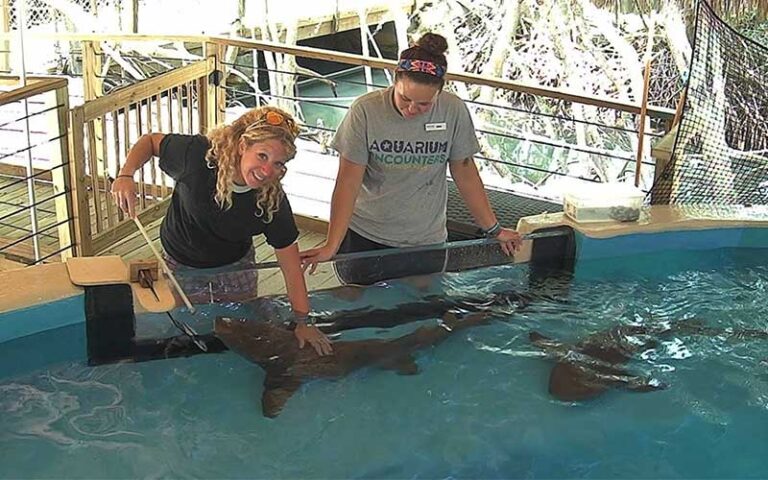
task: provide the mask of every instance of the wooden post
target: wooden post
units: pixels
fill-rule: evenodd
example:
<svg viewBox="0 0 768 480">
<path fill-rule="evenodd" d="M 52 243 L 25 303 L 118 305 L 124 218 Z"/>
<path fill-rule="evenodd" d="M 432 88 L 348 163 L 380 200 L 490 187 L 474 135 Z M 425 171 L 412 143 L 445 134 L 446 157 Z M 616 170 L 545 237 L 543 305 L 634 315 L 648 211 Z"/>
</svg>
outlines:
<svg viewBox="0 0 768 480">
<path fill-rule="evenodd" d="M 643 94 L 639 119 L 638 138 L 638 148 L 636 161 L 635 178 L 635 186 L 639 188 L 640 180 L 643 152 L 643 146 L 645 139 L 644 134 L 647 112 L 647 106 L 649 90 L 651 63 L 649 59 L 645 65 Z"/>
<path fill-rule="evenodd" d="M 95 41 L 82 41 L 83 57 L 83 73 L 84 97 L 86 101 L 95 99 L 103 95 L 103 82 L 100 77 L 102 65 L 101 58 L 101 53 Z"/>
<path fill-rule="evenodd" d="M 68 88 L 66 87 L 55 89 L 54 98 L 56 109 L 56 126 L 50 130 L 57 132 L 61 137 L 59 141 L 59 150 L 53 149 L 51 153 L 52 176 L 54 195 L 67 190 L 72 185 L 70 160 L 68 142 L 70 135 L 68 122 L 69 106 L 69 97 Z M 69 246 L 73 247 L 61 252 L 62 261 L 74 255 L 74 245 L 76 237 L 76 221 L 74 217 L 72 192 L 55 198 L 56 223 L 65 222 L 58 226 L 59 250 Z"/>
<path fill-rule="evenodd" d="M 194 125 L 194 91 L 196 80 L 188 80 L 184 85 L 186 89 L 186 93 L 187 103 L 186 113 L 188 129 L 187 133 L 190 134 L 200 133 L 200 126 L 198 122 L 197 130 L 195 130 Z"/>
<path fill-rule="evenodd" d="M 89 133 L 92 135 L 89 154 L 92 155 L 92 170 L 90 174 L 92 181 L 93 189 L 92 193 L 96 202 L 97 209 L 97 231 L 101 231 L 101 225 L 104 219 L 100 213 L 100 194 L 98 186 L 102 180 L 106 183 L 106 176 L 109 169 L 107 163 L 107 154 L 105 146 L 105 125 L 102 119 L 98 118 L 89 123 Z M 86 102 L 103 96 L 103 81 L 100 77 L 102 68 L 101 53 L 98 42 L 92 41 L 82 42 L 83 48 L 83 75 L 84 95 Z"/>
<path fill-rule="evenodd" d="M 216 71 L 219 63 L 219 50 L 218 46 L 212 43 L 204 43 L 204 54 L 206 58 L 207 66 L 205 74 L 200 77 L 198 81 L 194 83 L 198 91 L 198 116 L 199 132 L 205 135 L 210 128 L 214 128 L 219 122 L 219 97 L 222 92 L 217 85 L 220 78 L 220 73 Z"/>
<path fill-rule="evenodd" d="M 191 83 L 193 84 L 197 90 L 198 94 L 197 110 L 198 120 L 198 132 L 204 135 L 208 132 L 209 109 L 209 86 L 210 82 L 207 76 L 199 78 L 197 81 Z"/>
<path fill-rule="evenodd" d="M 226 99 L 227 95 L 226 86 L 227 73 L 226 71 L 228 67 L 223 63 L 226 56 L 227 47 L 224 45 L 216 44 L 216 60 L 213 67 L 217 72 L 219 83 L 219 85 L 215 87 L 215 110 L 216 114 L 212 126 L 216 126 L 226 121 Z M 258 67 L 255 64 L 254 68 Z"/>
<path fill-rule="evenodd" d="M 84 107 L 80 106 L 70 110 L 69 131 L 69 138 L 70 182 L 72 213 L 75 223 L 76 256 L 90 256 L 94 254 L 91 238 L 91 227 L 90 214 L 86 186 L 85 146 L 84 141 L 85 136 Z"/>
<path fill-rule="evenodd" d="M 5 38 L 4 40 L 0 41 L 0 72 L 10 72 L 10 52 L 11 42 Z M 0 6 L 0 31 L 4 34 L 10 33 L 10 0 L 0 0 L 3 3 Z"/>
<path fill-rule="evenodd" d="M 683 90 L 683 92 L 680 97 L 678 103 L 676 107 L 675 114 L 670 127 L 668 131 L 677 126 L 682 116 L 684 105 L 686 100 L 686 96 L 687 90 Z"/>
<path fill-rule="evenodd" d="M 131 31 L 135 34 L 139 32 L 138 17 L 139 19 L 139 0 L 131 0 L 131 12 L 132 18 Z"/>
</svg>

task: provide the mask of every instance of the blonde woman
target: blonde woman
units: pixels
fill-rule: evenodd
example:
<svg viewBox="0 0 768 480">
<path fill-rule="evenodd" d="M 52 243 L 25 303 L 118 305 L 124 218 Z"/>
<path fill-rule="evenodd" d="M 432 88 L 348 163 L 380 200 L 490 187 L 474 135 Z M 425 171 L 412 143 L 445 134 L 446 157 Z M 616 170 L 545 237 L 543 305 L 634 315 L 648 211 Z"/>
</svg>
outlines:
<svg viewBox="0 0 768 480">
<path fill-rule="evenodd" d="M 294 141 L 300 129 L 288 113 L 274 107 L 265 106 L 248 111 L 231 124 L 211 130 L 207 136 L 153 133 L 141 136 L 128 153 L 125 163 L 112 185 L 112 195 L 119 206 L 129 217 L 134 218 L 137 192 L 133 176 L 153 155 L 159 157 L 159 167 L 176 182 L 168 210 L 161 225 L 160 237 L 168 267 L 179 273 L 183 290 L 196 300 L 216 301 L 251 298 L 256 294 L 256 271 L 247 271 L 255 265 L 253 236 L 264 234 L 268 244 L 273 247 L 283 275 L 296 322 L 295 334 L 301 348 L 308 342 L 320 355 L 331 353 L 330 341 L 306 319 L 310 308 L 296 241 L 298 234 L 291 208 L 279 182 L 286 172 L 286 164 L 296 153 Z"/>
</svg>

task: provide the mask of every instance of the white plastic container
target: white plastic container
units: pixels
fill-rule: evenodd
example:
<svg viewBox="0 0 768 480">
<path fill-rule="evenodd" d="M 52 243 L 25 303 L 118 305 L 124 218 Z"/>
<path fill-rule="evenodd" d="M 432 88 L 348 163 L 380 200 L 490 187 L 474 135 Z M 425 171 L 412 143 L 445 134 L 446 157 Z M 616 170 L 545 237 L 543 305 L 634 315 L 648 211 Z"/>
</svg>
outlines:
<svg viewBox="0 0 768 480">
<path fill-rule="evenodd" d="M 638 220 L 645 195 L 641 190 L 629 184 L 619 183 L 594 183 L 566 192 L 564 196 L 564 213 L 578 223 L 605 222 L 629 222 Z"/>
</svg>

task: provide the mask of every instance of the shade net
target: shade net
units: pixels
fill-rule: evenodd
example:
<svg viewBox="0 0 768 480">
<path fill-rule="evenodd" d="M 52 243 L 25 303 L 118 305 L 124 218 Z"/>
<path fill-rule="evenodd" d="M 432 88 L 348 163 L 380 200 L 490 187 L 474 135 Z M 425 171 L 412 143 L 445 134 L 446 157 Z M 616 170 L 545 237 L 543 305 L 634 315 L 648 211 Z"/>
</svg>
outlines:
<svg viewBox="0 0 768 480">
<path fill-rule="evenodd" d="M 768 205 L 768 48 L 741 35 L 716 16 L 712 8 L 706 2 L 700 2 L 698 8 L 693 52 L 683 113 L 671 159 L 655 182 L 648 196 L 649 203 L 693 206 L 700 205 L 755 207 Z"/>
</svg>

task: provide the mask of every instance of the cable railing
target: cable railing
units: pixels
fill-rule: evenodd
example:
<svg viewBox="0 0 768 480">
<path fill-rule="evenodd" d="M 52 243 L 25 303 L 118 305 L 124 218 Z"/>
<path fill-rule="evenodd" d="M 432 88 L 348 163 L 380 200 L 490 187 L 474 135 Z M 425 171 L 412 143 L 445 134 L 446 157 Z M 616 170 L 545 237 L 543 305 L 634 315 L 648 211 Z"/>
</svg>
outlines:
<svg viewBox="0 0 768 480">
<path fill-rule="evenodd" d="M 549 147 L 588 155 L 592 155 L 613 161 L 630 162 L 634 164 L 635 160 L 634 153 L 627 150 L 605 151 L 585 145 L 579 145 L 539 136 L 516 134 L 490 130 L 482 128 L 475 128 L 477 134 L 522 142 L 530 142 L 535 145 Z M 302 97 L 278 95 L 262 92 L 257 94 L 232 87 L 225 87 L 226 91 L 234 95 L 249 95 L 255 97 L 264 97 L 325 107 L 347 110 L 350 106 L 315 100 L 310 97 Z M 503 158 L 496 158 L 483 155 L 476 155 L 476 159 L 488 162 L 537 172 L 591 182 L 598 182 L 594 179 L 570 174 L 560 171 L 538 167 L 529 163 L 513 162 Z M 304 123 L 302 126 L 306 129 L 335 133 L 335 128 Z M 655 161 L 642 160 L 642 164 L 648 167 L 655 167 Z M 497 109 L 517 111 L 517 109 L 504 106 L 493 106 Z M 634 130 L 615 128 L 625 132 L 638 133 Z M 610 125 L 592 124 L 597 126 L 612 128 Z M 537 112 L 525 112 L 536 116 Z M 559 120 L 570 121 L 567 117 Z M 467 103 L 472 104 L 477 103 L 469 100 Z M 654 136 L 659 137 L 660 133 Z"/>
<path fill-rule="evenodd" d="M 22 86 L 19 77 L 0 76 L 0 83 L 8 89 L 0 94 L 0 214 L 0 256 L 24 265 L 36 264 L 73 255 L 75 247 L 72 234 L 75 222 L 69 202 L 72 190 L 70 183 L 67 118 L 69 97 L 67 81 L 59 78 L 27 77 L 27 84 Z"/>
<path fill-rule="evenodd" d="M 239 67 L 252 69 L 261 72 L 270 72 L 306 78 L 323 82 L 331 82 L 335 84 L 345 84 L 354 85 L 379 89 L 388 88 L 387 84 L 370 83 L 363 81 L 349 80 L 340 77 L 350 74 L 354 70 L 359 70 L 360 67 L 354 67 L 350 69 L 343 70 L 330 75 L 314 75 L 310 74 L 305 71 L 295 72 L 277 69 L 271 69 L 264 67 L 258 67 L 254 69 L 252 65 L 233 62 L 222 62 L 222 65 L 230 67 Z M 550 114 L 539 111 L 534 111 L 511 105 L 498 105 L 476 100 L 464 99 L 465 103 L 496 109 L 502 109 L 508 111 L 515 111 L 541 117 L 599 127 L 631 133 L 637 134 L 638 130 L 624 127 L 599 123 L 567 116 Z M 654 137 L 662 137 L 664 133 L 657 133 L 651 132 L 646 135 Z M 264 92 L 254 94 L 255 96 L 264 95 Z M 298 83 L 308 82 L 306 80 Z"/>
<path fill-rule="evenodd" d="M 476 131 L 480 136 L 493 137 L 498 142 L 528 142 L 537 146 L 543 146 L 565 151 L 566 156 L 577 158 L 568 162 L 566 166 L 577 161 L 590 161 L 594 159 L 604 159 L 613 162 L 622 162 L 611 168 L 615 175 L 626 176 L 630 163 L 636 163 L 636 146 L 632 144 L 639 133 L 637 127 L 627 128 L 626 123 L 632 121 L 624 119 L 620 124 L 601 123 L 566 115 L 559 115 L 513 105 L 499 105 L 477 100 L 464 99 L 476 118 L 482 119 L 491 116 L 490 111 L 502 116 L 515 119 L 517 123 L 549 121 L 557 125 L 558 135 L 554 137 L 518 130 L 501 131 L 489 127 L 489 121 L 476 122 Z M 352 100 L 347 101 L 344 95 L 339 93 L 344 83 L 370 88 L 382 88 L 387 85 L 347 79 L 350 69 L 346 69 L 342 75 L 323 75 L 307 73 L 305 69 L 298 72 L 275 68 L 259 67 L 254 68 L 247 64 L 235 62 L 221 62 L 224 67 L 250 68 L 262 75 L 277 74 L 295 79 L 302 78 L 311 79 L 297 82 L 298 90 L 309 85 L 312 80 L 326 84 L 333 84 L 329 88 L 334 97 L 311 97 L 300 92 L 295 95 L 282 95 L 267 91 L 249 91 L 230 86 L 223 86 L 228 94 L 239 99 L 250 97 L 257 101 L 264 98 L 293 103 L 300 114 L 306 106 L 341 109 L 345 109 Z M 596 129 L 605 137 L 612 134 L 625 148 L 607 148 L 576 141 L 576 126 Z M 513 166 L 520 169 L 590 181 L 594 179 L 536 166 L 533 161 L 513 162 L 503 156 L 489 156 L 485 156 L 498 165 Z M 645 156 L 639 163 L 646 168 L 644 189 L 650 187 L 656 162 Z M 664 131 L 650 131 L 645 135 L 646 139 L 658 140 L 664 135 Z M 640 114 L 625 108 L 616 115 L 618 123 L 622 113 L 636 117 Z M 326 124 L 314 125 L 307 121 L 307 128 L 324 128 Z M 561 104 L 575 99 L 550 99 Z M 595 107 L 607 110 L 611 108 L 599 103 Z M 664 121 L 670 117 L 662 115 Z M 532 95 L 524 92 L 518 95 Z M 489 142 L 484 146 L 489 149 Z"/>
<path fill-rule="evenodd" d="M 392 70 L 395 65 L 395 61 L 378 58 L 301 46 L 280 44 L 280 43 L 219 36 L 191 35 L 172 35 L 152 36 L 125 34 L 112 35 L 108 34 L 30 34 L 37 39 L 49 39 L 53 41 L 62 41 L 86 43 L 93 42 L 147 42 L 162 43 L 185 42 L 195 45 L 201 45 L 210 51 L 204 55 L 216 55 L 216 49 L 231 47 L 289 55 L 304 59 L 321 60 L 356 66 L 360 66 Z M 598 106 L 639 115 L 641 109 L 640 105 L 613 99 L 588 96 L 567 90 L 480 76 L 475 74 L 449 72 L 446 77 L 447 80 L 459 81 L 464 83 L 499 88 L 513 92 L 533 94 L 539 97 L 566 100 L 592 106 Z M 650 105 L 647 112 L 651 118 L 670 120 L 674 117 L 674 110 Z M 162 57 L 169 60 L 175 57 Z M 178 56 L 179 61 L 186 59 Z"/>
<path fill-rule="evenodd" d="M 33 179 L 37 182 L 43 184 L 53 184 L 53 181 L 44 177 L 49 176 L 51 172 L 57 169 L 65 168 L 69 168 L 69 162 L 64 162 L 54 166 L 47 170 L 40 170 L 28 177 L 24 177 L 4 182 L 2 186 L 0 186 L 0 194 L 10 190 L 17 185 L 25 182 L 30 179 Z"/>
<path fill-rule="evenodd" d="M 304 125 L 302 138 L 322 145 L 323 154 L 338 123 L 351 101 L 364 90 L 388 87 L 387 81 L 381 81 L 381 71 L 394 69 L 394 61 L 307 47 L 216 36 L 160 36 L 52 34 L 48 37 L 79 43 L 85 104 L 69 111 L 72 124 L 68 153 L 73 163 L 62 163 L 75 172 L 67 197 L 78 220 L 72 239 L 79 255 L 99 253 L 122 239 L 133 227 L 112 202 L 108 191 L 129 147 L 141 134 L 153 131 L 205 132 L 208 126 L 223 122 L 228 105 L 247 107 L 269 102 L 292 108 Z M 446 77 L 450 85 L 495 89 L 499 96 L 516 101 L 502 106 L 478 97 L 464 99 L 473 115 L 483 151 L 476 159 L 531 185 L 557 175 L 594 183 L 599 177 L 571 173 L 568 167 L 576 162 L 589 162 L 623 176 L 634 163 L 641 106 L 607 98 L 588 97 L 572 92 L 472 74 L 450 72 Z M 202 60 L 191 63 L 192 55 L 177 57 L 161 55 L 154 58 L 131 53 L 124 56 L 126 61 L 151 63 L 155 66 L 144 74 L 151 76 L 170 66 L 174 69 L 135 84 L 127 71 L 134 64 L 114 61 L 113 43 L 125 41 L 186 42 L 186 49 L 202 51 Z M 157 216 L 164 214 L 163 202 L 173 185 L 155 165 L 149 164 L 139 177 L 139 210 Z M 305 66 L 315 62 L 331 62 L 342 70 L 324 75 L 300 66 L 296 71 L 279 63 L 265 65 L 255 53 L 293 57 Z M 675 117 L 672 110 L 650 106 L 646 109 L 656 129 L 645 137 L 656 139 L 664 133 L 659 127 Z M 609 120 L 603 122 L 567 113 L 572 105 L 581 105 Z M 11 188 L 40 177 L 36 171 L 10 180 Z M 379 78 L 368 82 L 355 77 L 361 68 L 371 68 Z M 11 128 L 18 115 L 0 119 L 0 129 Z M 180 72 L 202 67 L 195 78 L 180 78 Z M 27 151 L 0 151 L 0 162 Z M 640 163 L 652 177 L 654 162 L 645 159 Z M 53 112 L 69 107 L 67 102 L 44 107 Z M 255 66 L 237 59 L 248 55 L 259 60 Z M 226 49 L 241 49 L 233 62 Z M 64 138 L 52 135 L 50 141 L 60 141 Z M 29 115 L 46 116 L 45 111 Z M 104 70 L 109 56 L 110 68 Z M 591 144 L 597 134 L 600 141 Z M 30 150 L 39 146 L 31 142 Z M 307 91 L 316 88 L 315 95 Z"/>
</svg>

